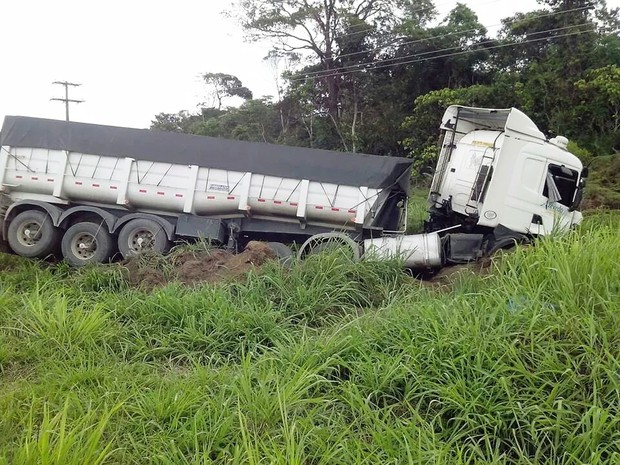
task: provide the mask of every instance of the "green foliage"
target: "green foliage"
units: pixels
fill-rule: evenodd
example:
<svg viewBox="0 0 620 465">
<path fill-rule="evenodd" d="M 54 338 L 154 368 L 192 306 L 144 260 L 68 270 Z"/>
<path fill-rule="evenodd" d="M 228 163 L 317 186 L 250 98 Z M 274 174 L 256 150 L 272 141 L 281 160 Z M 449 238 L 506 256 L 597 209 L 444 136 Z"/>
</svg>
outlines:
<svg viewBox="0 0 620 465">
<path fill-rule="evenodd" d="M 567 146 L 567 150 L 579 158 L 584 166 L 588 165 L 592 160 L 594 155 L 588 150 L 582 147 L 576 142 L 573 140 L 569 141 Z"/>
<path fill-rule="evenodd" d="M 223 73 L 205 73 L 202 77 L 206 84 L 211 88 L 212 94 L 218 104 L 217 109 L 221 110 L 223 99 L 233 97 L 239 97 L 245 100 L 248 100 L 252 98 L 252 92 L 247 87 L 243 86 L 242 82 L 235 76 Z"/>
<path fill-rule="evenodd" d="M 601 156 L 594 158 L 590 167 L 590 174 L 585 193 L 585 198 L 582 205 L 582 209 L 620 209 L 620 178 L 618 175 L 620 168 L 620 154 L 606 156 Z"/>
<path fill-rule="evenodd" d="M 201 129 L 207 121 L 212 121 L 226 112 L 213 108 L 202 108 L 201 114 L 191 114 L 186 111 L 182 111 L 177 114 L 159 113 L 151 123 L 151 129 L 163 131 L 200 134 Z"/>
<path fill-rule="evenodd" d="M 29 465 L 37 465 L 41 464 L 56 465 L 88 464 L 97 465 L 107 463 L 113 452 L 112 447 L 112 441 L 103 439 L 104 432 L 112 415 L 118 410 L 120 406 L 116 406 L 110 409 L 104 407 L 100 412 L 90 410 L 82 411 L 76 419 L 72 418 L 70 397 L 66 399 L 63 409 L 54 415 L 48 403 L 42 406 L 42 415 L 40 421 L 35 402 L 31 408 L 29 416 L 26 423 L 22 441 L 14 453 L 14 459 L 11 463 Z"/>
<path fill-rule="evenodd" d="M 432 17 L 433 10 L 432 3 L 427 0 L 420 1 L 404 0 L 393 1 L 383 0 L 370 0 L 326 1 L 312 0 L 301 2 L 293 0 L 271 0 L 260 2 L 249 0 L 240 0 L 235 3 L 238 9 L 241 23 L 251 39 L 272 39 L 276 53 L 289 55 L 301 52 L 310 53 L 317 63 L 302 70 L 312 75 L 293 75 L 293 88 L 298 83 L 307 84 L 315 90 L 311 103 L 315 112 L 323 114 L 333 126 L 327 126 L 337 135 L 342 148 L 350 150 L 344 134 L 348 133 L 353 140 L 355 129 L 351 122 L 342 122 L 343 110 L 350 112 L 355 120 L 362 101 L 355 89 L 356 81 L 340 71 L 341 66 L 360 65 L 374 57 L 369 45 L 377 41 L 382 41 L 382 35 L 391 33 L 405 21 L 422 24 Z"/>
<path fill-rule="evenodd" d="M 155 118 L 151 123 L 151 129 L 162 131 L 175 132 L 190 133 L 192 132 L 192 128 L 198 119 L 195 115 L 191 115 L 186 111 L 182 111 L 177 114 L 161 113 L 155 116 Z"/>
<path fill-rule="evenodd" d="M 497 58 L 503 68 L 513 74 L 520 84 L 520 105 L 545 133 L 565 135 L 590 149 L 605 153 L 614 145 L 613 131 L 600 125 L 603 120 L 614 120 L 607 104 L 598 108 L 599 102 L 591 102 L 592 98 L 587 96 L 594 70 L 618 63 L 618 42 L 613 40 L 614 34 L 608 32 L 616 29 L 617 13 L 607 9 L 604 2 L 593 2 L 589 0 L 579 0 L 569 4 L 563 1 L 542 1 L 548 8 L 540 11 L 517 15 L 505 21 L 501 39 L 507 43 L 520 43 L 514 46 L 501 49 Z"/>
<path fill-rule="evenodd" d="M 407 234 L 417 234 L 423 232 L 424 225 L 424 221 L 428 220 L 429 213 L 428 212 L 428 186 L 413 189 L 409 197 L 407 224 Z"/>
<path fill-rule="evenodd" d="M 351 262 L 337 251 L 315 256 L 286 270 L 274 262 L 239 282 L 188 288 L 171 285 L 148 294 L 119 284 L 113 267 L 97 267 L 75 274 L 58 267 L 0 257 L 0 386 L 0 463 L 15 464 L 141 464 L 342 463 L 535 464 L 539 463 L 598 464 L 618 462 L 620 329 L 617 311 L 620 306 L 620 242 L 618 213 L 587 217 L 583 226 L 565 236 L 547 238 L 494 260 L 486 273 L 453 272 L 447 286 L 413 280 L 395 262 Z"/>
<path fill-rule="evenodd" d="M 587 72 L 585 78 L 577 81 L 575 85 L 579 100 L 579 104 L 575 111 L 575 115 L 584 131 L 595 135 L 589 145 L 597 149 L 603 149 L 611 147 L 620 147 L 620 66 L 611 65 L 605 67 L 591 70 Z"/>
<path fill-rule="evenodd" d="M 597 157 L 619 149 L 619 121 L 620 41 L 616 32 L 620 24 L 617 9 L 608 9 L 605 2 L 544 0 L 539 9 L 504 18 L 498 36 L 492 39 L 472 8 L 459 3 L 442 19 L 437 17 L 431 1 L 346 0 L 313 1 L 240 0 L 235 2 L 237 17 L 250 39 L 271 40 L 273 48 L 269 56 L 276 67 L 285 62 L 277 101 L 255 99 L 236 77 L 221 73 L 207 73 L 203 76 L 212 90 L 215 108 L 202 108 L 200 113 L 159 114 L 152 123 L 152 128 L 234 139 L 277 143 L 343 151 L 413 157 L 417 179 L 430 173 L 436 160 L 438 126 L 445 107 L 455 104 L 503 108 L 516 107 L 526 112 L 547 136 L 564 135 Z M 235 95 L 247 100 L 238 107 L 222 108 L 222 100 Z M 589 159 L 584 151 L 577 155 Z"/>
</svg>

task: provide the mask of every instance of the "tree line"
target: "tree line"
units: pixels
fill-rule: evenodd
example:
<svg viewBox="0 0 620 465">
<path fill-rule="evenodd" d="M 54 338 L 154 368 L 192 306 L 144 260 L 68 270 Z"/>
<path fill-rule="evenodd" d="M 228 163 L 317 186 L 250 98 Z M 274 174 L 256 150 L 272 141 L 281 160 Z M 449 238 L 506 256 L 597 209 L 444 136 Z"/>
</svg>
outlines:
<svg viewBox="0 0 620 465">
<path fill-rule="evenodd" d="M 577 143 L 572 148 L 584 157 L 620 150 L 620 20 L 618 8 L 610 9 L 603 0 L 538 0 L 540 8 L 502 19 L 499 31 L 492 36 L 471 8 L 459 2 L 444 18 L 439 18 L 432 0 L 236 0 L 233 11 L 250 40 L 269 40 L 273 47 L 267 58 L 278 71 L 278 96 L 255 98 L 236 76 L 213 72 L 202 75 L 214 98 L 212 104 L 202 104 L 198 111 L 156 115 L 151 128 L 243 140 L 377 154 L 414 157 L 416 172 L 423 173 L 433 165 L 436 155 L 437 129 L 445 107 L 452 104 L 499 108 L 516 107 L 527 113 L 547 135 L 565 135 Z M 244 99 L 239 107 L 227 107 L 222 104 L 232 97 Z"/>
</svg>

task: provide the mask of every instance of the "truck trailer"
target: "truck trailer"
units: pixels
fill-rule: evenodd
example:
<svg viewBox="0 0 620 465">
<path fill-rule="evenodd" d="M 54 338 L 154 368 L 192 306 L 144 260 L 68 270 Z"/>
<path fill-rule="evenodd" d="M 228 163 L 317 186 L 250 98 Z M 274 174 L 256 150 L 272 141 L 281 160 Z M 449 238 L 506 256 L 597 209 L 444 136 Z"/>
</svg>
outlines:
<svg viewBox="0 0 620 465">
<path fill-rule="evenodd" d="M 289 244 L 295 244 L 300 258 L 333 242 L 349 248 L 354 257 L 399 258 L 410 269 L 437 269 L 447 264 L 468 262 L 534 238 L 569 229 L 582 221 L 578 208 L 587 174 L 578 158 L 567 151 L 567 140 L 561 136 L 548 140 L 530 119 L 518 109 L 487 109 L 452 106 L 445 111 L 440 128 L 440 153 L 428 198 L 429 215 L 423 234 L 406 235 L 407 207 L 412 161 L 406 158 L 349 153 L 229 140 L 192 135 L 15 116 L 6 116 L 0 135 L 0 226 L 2 238 L 16 254 L 37 259 L 59 254 L 75 266 L 109 261 L 118 251 L 125 258 L 148 250 L 165 253 L 174 241 L 201 239 L 239 252 L 249 240 L 265 240 L 281 258 L 292 254 Z"/>
</svg>

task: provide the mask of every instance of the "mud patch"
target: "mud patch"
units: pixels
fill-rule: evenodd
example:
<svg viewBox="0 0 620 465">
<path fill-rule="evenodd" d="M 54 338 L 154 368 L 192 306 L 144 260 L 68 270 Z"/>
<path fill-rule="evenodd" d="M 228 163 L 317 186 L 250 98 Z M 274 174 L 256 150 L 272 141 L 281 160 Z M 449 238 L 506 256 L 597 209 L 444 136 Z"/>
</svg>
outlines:
<svg viewBox="0 0 620 465">
<path fill-rule="evenodd" d="M 461 265 L 457 265 L 447 266 L 438 271 L 432 278 L 430 282 L 436 286 L 441 287 L 446 287 L 451 288 L 462 279 L 465 277 L 479 272 L 479 266 L 472 264 L 463 264 Z"/>
<path fill-rule="evenodd" d="M 268 261 L 278 257 L 266 243 L 250 241 L 242 253 L 234 254 L 223 249 L 215 249 L 196 251 L 179 249 L 166 256 L 142 256 L 129 259 L 124 262 L 124 266 L 127 270 L 127 276 L 129 283 L 133 286 L 149 290 L 163 286 L 169 282 L 176 282 L 187 285 L 194 285 L 204 283 L 212 283 L 234 279 L 239 279 L 252 270 L 256 269 Z"/>
<path fill-rule="evenodd" d="M 477 261 L 465 264 L 449 265 L 438 270 L 431 275 L 418 276 L 422 283 L 427 286 L 436 290 L 449 292 L 455 288 L 461 280 L 466 280 L 474 275 L 487 275 L 493 273 L 495 269 L 495 262 L 501 259 L 502 254 L 510 252 L 498 251 L 493 258 L 487 257 L 482 258 Z"/>
</svg>

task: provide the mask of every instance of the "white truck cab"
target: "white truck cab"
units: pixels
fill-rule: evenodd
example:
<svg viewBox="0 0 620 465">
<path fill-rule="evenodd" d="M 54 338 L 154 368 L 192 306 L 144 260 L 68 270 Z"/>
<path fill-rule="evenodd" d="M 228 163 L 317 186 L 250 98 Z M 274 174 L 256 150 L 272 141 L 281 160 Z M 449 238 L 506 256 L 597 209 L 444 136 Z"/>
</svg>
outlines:
<svg viewBox="0 0 620 465">
<path fill-rule="evenodd" d="M 472 230 L 491 230 L 500 226 L 516 233 L 531 236 L 547 235 L 554 231 L 568 229 L 582 220 L 582 215 L 576 211 L 585 182 L 582 163 L 576 156 L 567 151 L 567 140 L 563 136 L 548 140 L 527 115 L 516 109 L 482 109 L 451 105 L 446 111 L 442 121 L 441 151 L 429 196 L 430 218 L 427 229 L 432 231 L 460 224 Z"/>
</svg>

